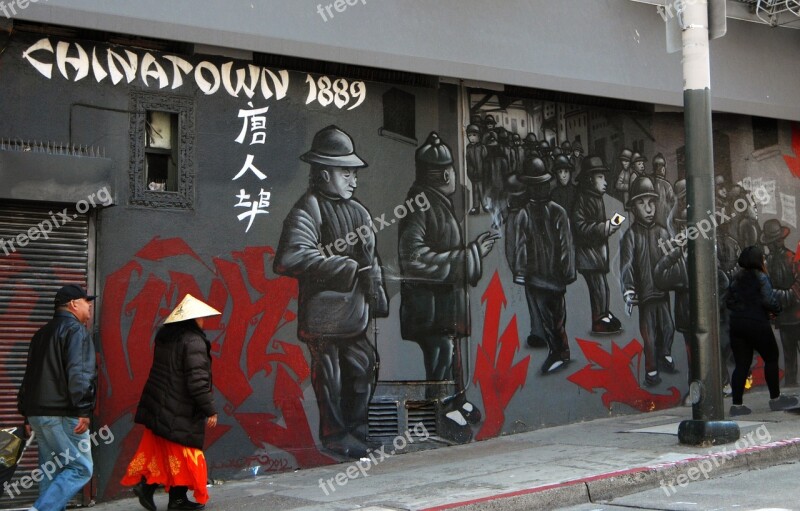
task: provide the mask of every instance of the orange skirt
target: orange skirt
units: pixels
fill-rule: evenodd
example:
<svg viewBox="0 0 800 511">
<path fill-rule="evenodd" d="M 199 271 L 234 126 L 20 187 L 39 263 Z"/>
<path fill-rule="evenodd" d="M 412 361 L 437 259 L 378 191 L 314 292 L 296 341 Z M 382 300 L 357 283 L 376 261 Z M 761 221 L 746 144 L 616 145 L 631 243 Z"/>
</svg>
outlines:
<svg viewBox="0 0 800 511">
<path fill-rule="evenodd" d="M 205 458 L 201 449 L 184 446 L 170 441 L 156 435 L 146 427 L 142 439 L 121 483 L 126 486 L 133 486 L 139 483 L 144 476 L 147 484 L 163 484 L 168 492 L 171 486 L 185 486 L 192 490 L 196 501 L 205 504 L 209 499 L 207 488 L 207 468 Z"/>
</svg>

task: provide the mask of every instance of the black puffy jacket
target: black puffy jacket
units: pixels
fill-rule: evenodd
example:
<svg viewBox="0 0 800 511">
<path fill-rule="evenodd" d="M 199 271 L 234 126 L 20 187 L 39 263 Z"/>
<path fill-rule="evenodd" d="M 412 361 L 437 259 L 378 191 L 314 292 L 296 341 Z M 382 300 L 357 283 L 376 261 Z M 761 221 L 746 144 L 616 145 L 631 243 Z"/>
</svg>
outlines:
<svg viewBox="0 0 800 511">
<path fill-rule="evenodd" d="M 90 417 L 95 406 L 96 396 L 96 356 L 93 342 L 89 333 L 73 314 L 67 311 L 58 310 L 54 313 L 54 317 L 34 335 L 29 346 L 28 361 L 24 378 L 18 394 L 18 410 L 24 417 L 37 416 Z"/>
<path fill-rule="evenodd" d="M 181 322 L 164 325 L 156 335 L 153 363 L 136 412 L 135 422 L 142 424 L 158 436 L 182 445 L 203 449 L 206 418 L 216 414 L 212 389 L 210 345 L 203 332 L 192 319 Z"/>
</svg>

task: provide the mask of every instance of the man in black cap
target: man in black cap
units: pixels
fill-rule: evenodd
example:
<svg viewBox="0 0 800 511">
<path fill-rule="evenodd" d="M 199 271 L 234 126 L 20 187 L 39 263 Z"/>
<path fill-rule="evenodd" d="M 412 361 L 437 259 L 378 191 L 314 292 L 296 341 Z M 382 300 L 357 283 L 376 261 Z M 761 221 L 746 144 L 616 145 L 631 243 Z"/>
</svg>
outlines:
<svg viewBox="0 0 800 511">
<path fill-rule="evenodd" d="M 659 374 L 660 369 L 671 374 L 677 372 L 671 353 L 674 336 L 674 324 L 670 308 L 669 292 L 656 286 L 654 276 L 656 266 L 663 256 L 664 240 L 670 240 L 670 235 L 666 228 L 656 222 L 657 204 L 659 197 L 650 178 L 646 177 L 638 177 L 631 187 L 628 208 L 632 211 L 634 221 L 629 229 L 623 235 L 620 248 L 620 271 L 623 296 L 630 310 L 634 304 L 639 306 L 639 325 L 644 347 L 646 376 L 645 381 L 646 385 L 653 386 L 661 382 Z"/>
<path fill-rule="evenodd" d="M 309 189 L 296 203 L 285 219 L 274 262 L 274 272 L 299 280 L 298 338 L 307 343 L 311 356 L 311 375 L 320 415 L 319 435 L 322 443 L 327 449 L 344 456 L 359 458 L 367 454 L 368 405 L 377 379 L 376 353 L 366 334 L 370 318 L 388 316 L 388 303 L 370 215 L 367 209 L 353 197 L 357 184 L 357 170 L 368 166 L 355 152 L 352 138 L 333 124 L 315 134 L 311 150 L 299 158 L 311 165 Z"/>
<path fill-rule="evenodd" d="M 583 159 L 584 159 L 582 145 L 578 136 L 576 136 L 575 139 L 571 145 L 572 153 L 569 157 L 571 163 L 573 168 L 577 170 L 581 168 Z"/>
<path fill-rule="evenodd" d="M 527 186 L 530 200 L 517 216 L 514 229 L 516 245 L 514 254 L 513 269 L 515 283 L 525 285 L 532 325 L 540 323 L 549 352 L 541 368 L 542 374 L 549 374 L 563 367 L 570 359 L 570 349 L 565 328 L 566 320 L 566 286 L 576 280 L 575 255 L 569 220 L 565 209 L 549 199 L 552 175 L 548 173 L 544 162 L 538 158 L 525 161 L 524 172 L 517 178 Z"/>
<path fill-rule="evenodd" d="M 451 200 L 456 188 L 456 180 L 451 149 L 439 139 L 437 132 L 431 132 L 423 145 L 415 153 L 416 179 L 408 193 L 408 199 L 424 194 L 428 199 L 430 208 L 412 211 L 400 221 L 398 246 L 400 267 L 402 275 L 400 317 L 402 338 L 417 343 L 422 350 L 427 381 L 455 380 L 456 393 L 443 401 L 439 423 L 441 436 L 460 443 L 469 441 L 473 436 L 469 424 L 479 421 L 481 415 L 477 408 L 466 400 L 464 378 L 461 361 L 461 341 L 471 334 L 467 285 L 476 286 L 482 276 L 483 260 L 490 252 L 497 236 L 489 232 L 482 233 L 471 243 L 465 243 L 463 233 Z"/>
<path fill-rule="evenodd" d="M 590 155 L 583 160 L 580 174 L 577 179 L 579 186 L 579 193 L 572 212 L 571 221 L 576 249 L 576 268 L 586 281 L 588 287 L 591 307 L 592 323 L 592 333 L 607 334 L 616 333 L 621 330 L 621 323 L 610 311 L 609 304 L 610 300 L 609 289 L 606 277 L 609 270 L 609 257 L 608 238 L 620 229 L 621 224 L 613 223 L 606 216 L 603 198 L 607 188 L 606 176 L 609 171 L 600 157 Z"/>
<path fill-rule="evenodd" d="M 97 376 L 95 347 L 87 327 L 92 313 L 92 301 L 97 297 L 88 295 L 79 285 L 66 285 L 57 292 L 54 300 L 55 312 L 53 318 L 35 333 L 30 344 L 25 374 L 18 395 L 18 409 L 36 435 L 39 449 L 39 468 L 52 465 L 55 471 L 53 477 L 42 478 L 39 484 L 39 496 L 31 510 L 62 510 L 78 491 L 91 479 L 93 467 L 89 432 L 91 417 L 96 401 L 96 382 Z M 69 463 L 62 463 L 63 456 L 68 456 Z"/>
<path fill-rule="evenodd" d="M 484 197 L 484 163 L 487 153 L 486 147 L 480 142 L 481 138 L 481 132 L 479 127 L 474 124 L 470 124 L 466 129 L 468 141 L 469 142 L 466 148 L 466 166 L 467 174 L 472 186 L 472 207 L 469 212 L 470 215 L 476 215 L 480 213 L 481 209 L 486 210 L 483 203 Z"/>
</svg>

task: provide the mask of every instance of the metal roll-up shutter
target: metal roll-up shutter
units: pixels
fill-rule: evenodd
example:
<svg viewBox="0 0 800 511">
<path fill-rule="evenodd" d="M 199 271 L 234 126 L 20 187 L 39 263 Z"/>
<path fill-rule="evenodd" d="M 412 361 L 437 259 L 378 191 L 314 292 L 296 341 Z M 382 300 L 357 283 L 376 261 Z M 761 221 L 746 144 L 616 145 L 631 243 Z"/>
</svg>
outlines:
<svg viewBox="0 0 800 511">
<path fill-rule="evenodd" d="M 87 288 L 90 255 L 89 220 L 87 216 L 54 204 L 13 203 L 2 201 L 0 205 L 0 427 L 22 426 L 22 419 L 17 410 L 16 396 L 25 371 L 29 342 L 34 333 L 53 316 L 53 298 L 58 288 L 66 284 L 77 284 Z M 5 491 L 0 498 L 0 508 L 25 508 L 32 504 L 38 493 L 38 485 L 34 484 L 30 489 L 24 489 L 18 484 L 19 495 L 12 489 L 13 498 Z M 24 475 L 30 475 L 38 463 L 35 441 L 23 458 L 12 480 L 12 484 Z M 17 239 L 22 233 L 26 237 Z"/>
</svg>

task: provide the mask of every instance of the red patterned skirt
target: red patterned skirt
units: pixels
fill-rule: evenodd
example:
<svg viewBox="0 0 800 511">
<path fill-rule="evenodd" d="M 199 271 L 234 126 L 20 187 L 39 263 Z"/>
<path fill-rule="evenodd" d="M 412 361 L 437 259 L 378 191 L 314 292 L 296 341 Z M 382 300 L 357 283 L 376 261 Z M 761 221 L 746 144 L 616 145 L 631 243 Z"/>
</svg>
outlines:
<svg viewBox="0 0 800 511">
<path fill-rule="evenodd" d="M 207 468 L 205 458 L 201 449 L 184 446 L 170 441 L 156 435 L 150 430 L 145 428 L 144 434 L 133 458 L 128 467 L 126 474 L 121 481 L 122 485 L 133 486 L 139 483 L 144 476 L 147 484 L 163 484 L 168 492 L 171 486 L 185 486 L 192 490 L 196 501 L 205 504 L 209 499 L 207 488 Z"/>
</svg>

